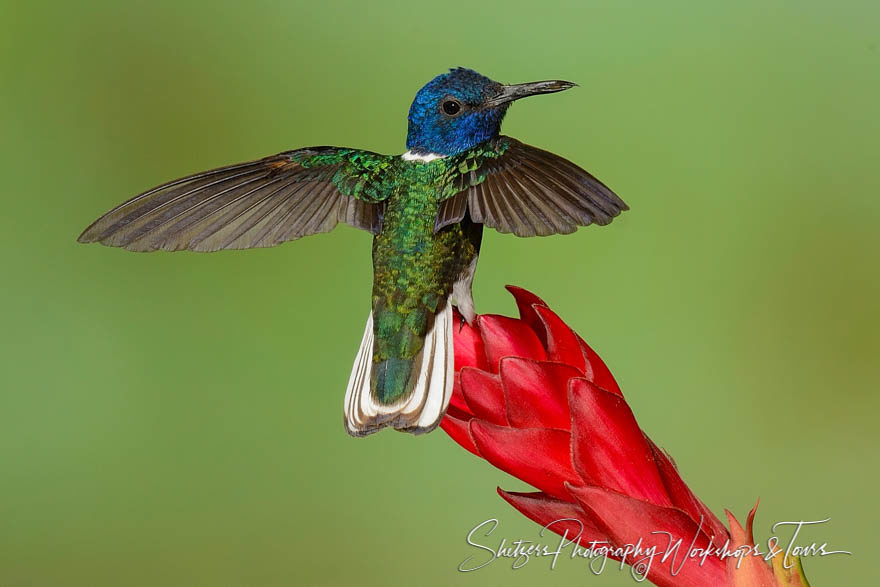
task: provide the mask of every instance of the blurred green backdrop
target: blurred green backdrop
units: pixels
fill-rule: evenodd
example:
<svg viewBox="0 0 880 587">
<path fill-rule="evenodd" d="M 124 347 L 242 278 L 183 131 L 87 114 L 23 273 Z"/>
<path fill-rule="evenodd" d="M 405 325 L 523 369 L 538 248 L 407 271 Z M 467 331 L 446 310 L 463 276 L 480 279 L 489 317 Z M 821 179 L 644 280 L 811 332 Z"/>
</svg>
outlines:
<svg viewBox="0 0 880 587">
<path fill-rule="evenodd" d="M 159 182 L 191 172 L 301 146 L 335 144 L 401 153 L 408 105 L 421 84 L 451 66 L 466 65 L 505 82 L 562 77 L 581 83 L 580 89 L 515 105 L 504 132 L 583 164 L 614 188 L 633 208 L 611 226 L 562 237 L 529 240 L 487 232 L 474 291 L 479 312 L 513 313 L 505 282 L 532 288 L 588 339 L 612 367 L 644 429 L 675 456 L 684 476 L 716 513 L 727 507 L 742 517 L 760 495 L 757 535 L 764 540 L 773 521 L 832 518 L 830 523 L 801 537 L 856 554 L 805 560 L 813 585 L 866 584 L 877 574 L 877 416 L 880 182 L 880 10 L 875 2 L 648 2 L 408 2 L 11 2 L 0 3 L 2 202 L 0 388 L 0 586 L 241 586 L 422 584 L 427 585 L 629 585 L 630 578 L 611 569 L 594 578 L 582 563 L 567 562 L 551 572 L 542 561 L 513 572 L 505 561 L 466 575 L 455 569 L 472 552 L 463 539 L 470 528 L 491 516 L 502 521 L 497 537 L 535 537 L 535 527 L 496 497 L 495 486 L 522 487 L 456 446 L 441 432 L 417 439 L 388 432 L 361 441 L 346 437 L 341 424 L 341 399 L 369 305 L 370 236 L 348 228 L 273 249 L 213 254 L 136 254 L 73 242 L 80 230 L 112 205 Z"/>
</svg>

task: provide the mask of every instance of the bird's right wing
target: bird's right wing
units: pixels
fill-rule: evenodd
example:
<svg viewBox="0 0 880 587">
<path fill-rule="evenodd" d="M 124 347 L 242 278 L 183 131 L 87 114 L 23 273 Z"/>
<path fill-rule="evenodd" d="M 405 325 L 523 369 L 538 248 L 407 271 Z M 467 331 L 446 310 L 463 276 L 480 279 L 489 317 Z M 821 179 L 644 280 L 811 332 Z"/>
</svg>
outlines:
<svg viewBox="0 0 880 587">
<path fill-rule="evenodd" d="M 554 154 L 520 142 L 510 137 L 500 136 L 461 154 L 450 157 L 447 163 L 446 192 L 435 223 L 435 230 L 460 221 L 468 214 L 473 221 L 518 236 L 535 236 L 574 232 L 578 227 L 593 224 L 605 225 L 629 207 L 603 183 L 575 164 Z"/>
<path fill-rule="evenodd" d="M 393 157 L 365 151 L 332 147 L 315 147 L 285 152 L 258 160 L 206 171 L 166 183 L 138 195 L 103 215 L 79 235 L 79 243 L 98 242 L 135 251 L 176 250 L 208 251 L 268 247 L 308 235 L 329 231 L 340 221 L 376 234 L 381 228 L 384 202 L 391 190 L 386 171 L 392 165 Z"/>
</svg>

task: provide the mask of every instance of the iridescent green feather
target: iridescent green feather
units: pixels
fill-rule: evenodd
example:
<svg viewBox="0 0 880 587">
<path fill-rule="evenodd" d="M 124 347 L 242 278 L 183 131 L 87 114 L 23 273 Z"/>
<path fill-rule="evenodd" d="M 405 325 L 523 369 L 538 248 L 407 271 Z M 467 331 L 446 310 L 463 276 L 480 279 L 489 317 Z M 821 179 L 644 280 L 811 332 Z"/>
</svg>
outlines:
<svg viewBox="0 0 880 587">
<path fill-rule="evenodd" d="M 340 149 L 331 147 L 325 152 L 319 148 L 295 151 L 290 154 L 290 160 L 305 168 L 318 170 L 333 183 L 343 195 L 373 203 L 386 200 L 392 193 L 396 183 L 390 171 L 397 158 L 357 149 Z"/>
<path fill-rule="evenodd" d="M 449 157 L 445 165 L 447 167 L 442 184 L 444 188 L 442 199 L 447 199 L 461 192 L 469 187 L 476 186 L 485 180 L 489 172 L 486 167 L 485 162 L 501 158 L 508 149 L 510 142 L 506 137 L 500 137 L 495 140 L 485 142 L 465 152 Z"/>
<path fill-rule="evenodd" d="M 382 403 L 393 403 L 407 396 L 412 390 L 420 363 L 416 360 L 421 352 L 426 334 L 433 325 L 436 313 L 444 308 L 456 280 L 475 256 L 479 245 L 478 231 L 469 223 L 458 223 L 438 232 L 434 230 L 436 216 L 450 179 L 450 159 L 439 159 L 429 163 L 411 162 L 398 159 L 394 171 L 395 187 L 393 197 L 387 201 L 382 231 L 374 238 L 373 253 L 374 272 L 373 309 L 375 340 L 372 376 L 372 388 L 375 398 Z"/>
</svg>

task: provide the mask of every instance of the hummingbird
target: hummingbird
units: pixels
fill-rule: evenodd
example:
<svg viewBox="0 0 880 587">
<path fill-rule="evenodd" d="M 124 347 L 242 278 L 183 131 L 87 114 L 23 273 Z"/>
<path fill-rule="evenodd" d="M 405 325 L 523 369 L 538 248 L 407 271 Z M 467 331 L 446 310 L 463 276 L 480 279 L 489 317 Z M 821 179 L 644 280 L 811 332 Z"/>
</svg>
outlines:
<svg viewBox="0 0 880 587">
<path fill-rule="evenodd" d="M 353 436 L 365 436 L 387 427 L 415 434 L 433 431 L 445 414 L 453 389 L 453 299 L 464 321 L 471 323 L 475 318 L 472 288 L 484 226 L 522 237 L 573 233 L 579 226 L 607 224 L 628 207 L 613 191 L 579 166 L 559 156 L 500 134 L 501 124 L 511 103 L 522 98 L 568 90 L 577 84 L 559 80 L 506 85 L 460 66 L 435 77 L 417 92 L 408 113 L 407 151 L 400 155 L 386 155 L 358 149 L 323 146 L 298 149 L 190 175 L 149 189 L 102 215 L 77 238 L 80 243 L 97 242 L 134 251 L 211 251 L 268 247 L 309 235 L 328 232 L 340 221 L 372 233 L 373 276 L 371 310 L 347 386 L 343 408 L 345 429 Z"/>
</svg>

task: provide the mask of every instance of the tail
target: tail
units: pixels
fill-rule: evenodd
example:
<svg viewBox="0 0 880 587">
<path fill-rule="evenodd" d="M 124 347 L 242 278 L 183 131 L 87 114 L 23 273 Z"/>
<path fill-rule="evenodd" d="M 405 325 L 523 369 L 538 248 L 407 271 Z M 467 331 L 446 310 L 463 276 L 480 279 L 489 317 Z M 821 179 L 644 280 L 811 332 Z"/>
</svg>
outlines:
<svg viewBox="0 0 880 587">
<path fill-rule="evenodd" d="M 411 391 L 392 403 L 383 403 L 371 389 L 374 347 L 373 314 L 369 316 L 359 351 L 355 359 L 345 397 L 344 416 L 347 432 L 353 436 L 365 436 L 389 426 L 402 431 L 418 434 L 429 432 L 438 426 L 446 411 L 452 394 L 454 366 L 451 301 L 447 301 L 444 309 L 435 316 L 433 325 L 426 334 L 422 351 L 413 360 L 391 359 L 375 366 L 385 371 L 385 377 L 391 377 L 393 372 L 399 373 L 404 370 L 403 379 L 414 381 Z"/>
</svg>

